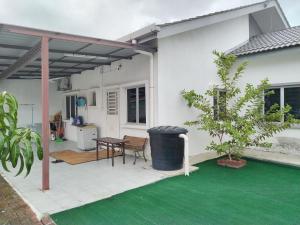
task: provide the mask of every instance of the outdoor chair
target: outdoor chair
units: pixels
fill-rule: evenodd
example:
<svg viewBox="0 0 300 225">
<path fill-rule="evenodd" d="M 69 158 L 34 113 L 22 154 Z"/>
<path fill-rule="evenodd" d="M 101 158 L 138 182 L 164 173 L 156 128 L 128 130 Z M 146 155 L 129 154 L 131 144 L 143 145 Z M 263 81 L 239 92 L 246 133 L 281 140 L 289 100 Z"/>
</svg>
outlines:
<svg viewBox="0 0 300 225">
<path fill-rule="evenodd" d="M 137 163 L 136 162 L 137 156 L 141 156 L 138 154 L 141 152 L 143 152 L 143 157 L 146 163 L 147 160 L 145 156 L 145 149 L 147 141 L 147 138 L 143 138 L 139 137 L 129 136 L 125 135 L 123 139 L 125 140 L 125 150 L 129 150 L 134 152 L 135 158 L 133 164 Z"/>
</svg>

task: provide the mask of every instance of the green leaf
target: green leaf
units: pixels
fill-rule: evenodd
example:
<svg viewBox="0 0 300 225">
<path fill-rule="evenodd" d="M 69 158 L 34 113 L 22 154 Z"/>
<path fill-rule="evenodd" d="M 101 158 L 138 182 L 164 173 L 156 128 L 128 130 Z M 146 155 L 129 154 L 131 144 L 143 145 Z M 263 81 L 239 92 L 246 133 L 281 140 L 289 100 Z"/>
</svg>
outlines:
<svg viewBox="0 0 300 225">
<path fill-rule="evenodd" d="M 20 158 L 19 156 L 21 163 L 18 173 L 14 176 L 17 176 L 21 174 L 24 168 L 24 160 L 22 155 L 20 155 Z"/>
<path fill-rule="evenodd" d="M 37 155 L 39 159 L 42 159 L 43 153 L 40 136 L 27 128 L 17 128 L 18 112 L 18 103 L 15 97 L 6 92 L 1 92 L 0 95 L 0 157 L 2 165 L 5 171 L 9 171 L 8 164 L 10 164 L 14 169 L 20 162 L 20 167 L 17 175 L 19 175 L 25 168 L 27 172 L 26 175 L 28 175 L 34 162 L 34 154 L 32 146 L 36 146 Z"/>
</svg>

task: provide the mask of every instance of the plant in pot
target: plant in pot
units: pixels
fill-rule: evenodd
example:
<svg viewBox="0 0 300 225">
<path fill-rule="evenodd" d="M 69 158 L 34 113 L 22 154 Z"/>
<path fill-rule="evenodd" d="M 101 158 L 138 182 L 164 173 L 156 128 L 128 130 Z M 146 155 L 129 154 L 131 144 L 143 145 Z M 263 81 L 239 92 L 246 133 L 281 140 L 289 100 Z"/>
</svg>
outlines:
<svg viewBox="0 0 300 225">
<path fill-rule="evenodd" d="M 217 75 L 220 81 L 220 85 L 212 87 L 202 95 L 193 90 L 185 90 L 181 93 L 188 106 L 200 111 L 200 113 L 196 120 L 184 122 L 189 126 L 195 126 L 201 130 L 207 131 L 212 138 L 211 142 L 207 147 L 208 150 L 212 150 L 225 157 L 217 161 L 219 165 L 239 168 L 245 165 L 246 161 L 242 159 L 244 148 L 252 146 L 267 147 L 271 147 L 271 143 L 266 140 L 275 134 L 288 128 L 293 124 L 297 122 L 289 112 L 291 108 L 290 106 L 280 107 L 276 104 L 271 106 L 268 110 L 264 108 L 264 103 L 265 97 L 273 94 L 267 79 L 262 80 L 259 85 L 246 84 L 244 90 L 237 84 L 248 64 L 244 62 L 237 66 L 235 70 L 233 68 L 237 60 L 236 56 L 214 51 L 213 53 L 216 58 L 214 62 L 217 68 Z"/>
<path fill-rule="evenodd" d="M 26 170 L 26 176 L 29 174 L 34 161 L 34 150 L 36 150 L 38 158 L 41 160 L 43 157 L 43 152 L 41 144 L 41 139 L 40 135 L 28 128 L 17 128 L 18 114 L 18 105 L 17 101 L 14 96 L 11 95 L 6 92 L 2 92 L 0 95 L 0 156 L 2 167 L 7 171 L 9 171 L 8 164 L 15 169 L 19 163 L 20 165 L 17 174 L 18 175 L 24 170 Z"/>
</svg>

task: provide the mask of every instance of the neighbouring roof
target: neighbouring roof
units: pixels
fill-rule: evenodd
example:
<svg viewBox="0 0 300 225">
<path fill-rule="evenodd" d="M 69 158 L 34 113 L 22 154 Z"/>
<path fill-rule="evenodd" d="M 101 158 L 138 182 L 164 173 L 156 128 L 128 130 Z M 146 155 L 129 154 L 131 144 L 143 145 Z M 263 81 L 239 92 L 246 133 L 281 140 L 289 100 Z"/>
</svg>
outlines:
<svg viewBox="0 0 300 225">
<path fill-rule="evenodd" d="M 245 8 L 257 5 L 264 4 L 264 3 L 266 4 L 271 1 L 269 0 L 265 0 L 267 1 L 262 1 L 251 4 L 246 5 L 238 7 L 225 10 L 214 12 L 207 14 L 199 16 L 189 18 L 172 22 L 165 23 L 157 25 L 160 27 L 164 27 L 180 23 L 182 23 L 199 19 L 203 18 L 220 14 L 229 12 L 234 11 Z M 289 23 L 283 12 L 283 14 L 284 18 L 288 25 L 289 25 Z M 281 11 L 282 11 L 280 4 L 278 4 L 277 0 L 275 0 Z"/>
<path fill-rule="evenodd" d="M 297 27 L 293 27 L 278 31 L 260 35 L 255 36 L 249 39 L 249 41 L 245 44 L 231 51 L 231 53 L 240 56 L 246 55 L 263 52 L 280 49 L 300 45 L 300 26 L 295 26 Z"/>
</svg>

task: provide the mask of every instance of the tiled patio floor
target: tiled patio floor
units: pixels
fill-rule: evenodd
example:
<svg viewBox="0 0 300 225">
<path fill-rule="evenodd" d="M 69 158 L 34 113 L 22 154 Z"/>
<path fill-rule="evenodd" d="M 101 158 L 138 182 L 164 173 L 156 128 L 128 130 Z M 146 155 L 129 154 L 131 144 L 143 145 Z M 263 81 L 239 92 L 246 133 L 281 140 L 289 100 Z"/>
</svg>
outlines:
<svg viewBox="0 0 300 225">
<path fill-rule="evenodd" d="M 183 172 L 184 171 L 165 172 L 153 170 L 150 162 L 145 163 L 142 159 L 137 160 L 136 165 L 133 165 L 133 157 L 126 155 L 126 164 L 123 166 L 121 157 L 115 158 L 115 166 L 111 167 L 111 159 L 107 159 L 75 165 L 70 165 L 66 163 L 50 163 L 50 190 L 45 192 L 41 192 L 41 170 L 42 166 L 41 162 L 36 160 L 31 172 L 28 177 L 21 176 L 15 177 L 13 173 L 1 173 L 5 178 L 31 206 L 40 218 L 45 213 L 51 214 L 79 206 L 102 199 L 107 198 L 111 196 L 128 190 L 146 185 Z M 77 150 L 76 145 L 72 142 L 66 142 L 59 144 L 55 144 L 51 141 L 51 151 L 62 150 Z"/>
</svg>

